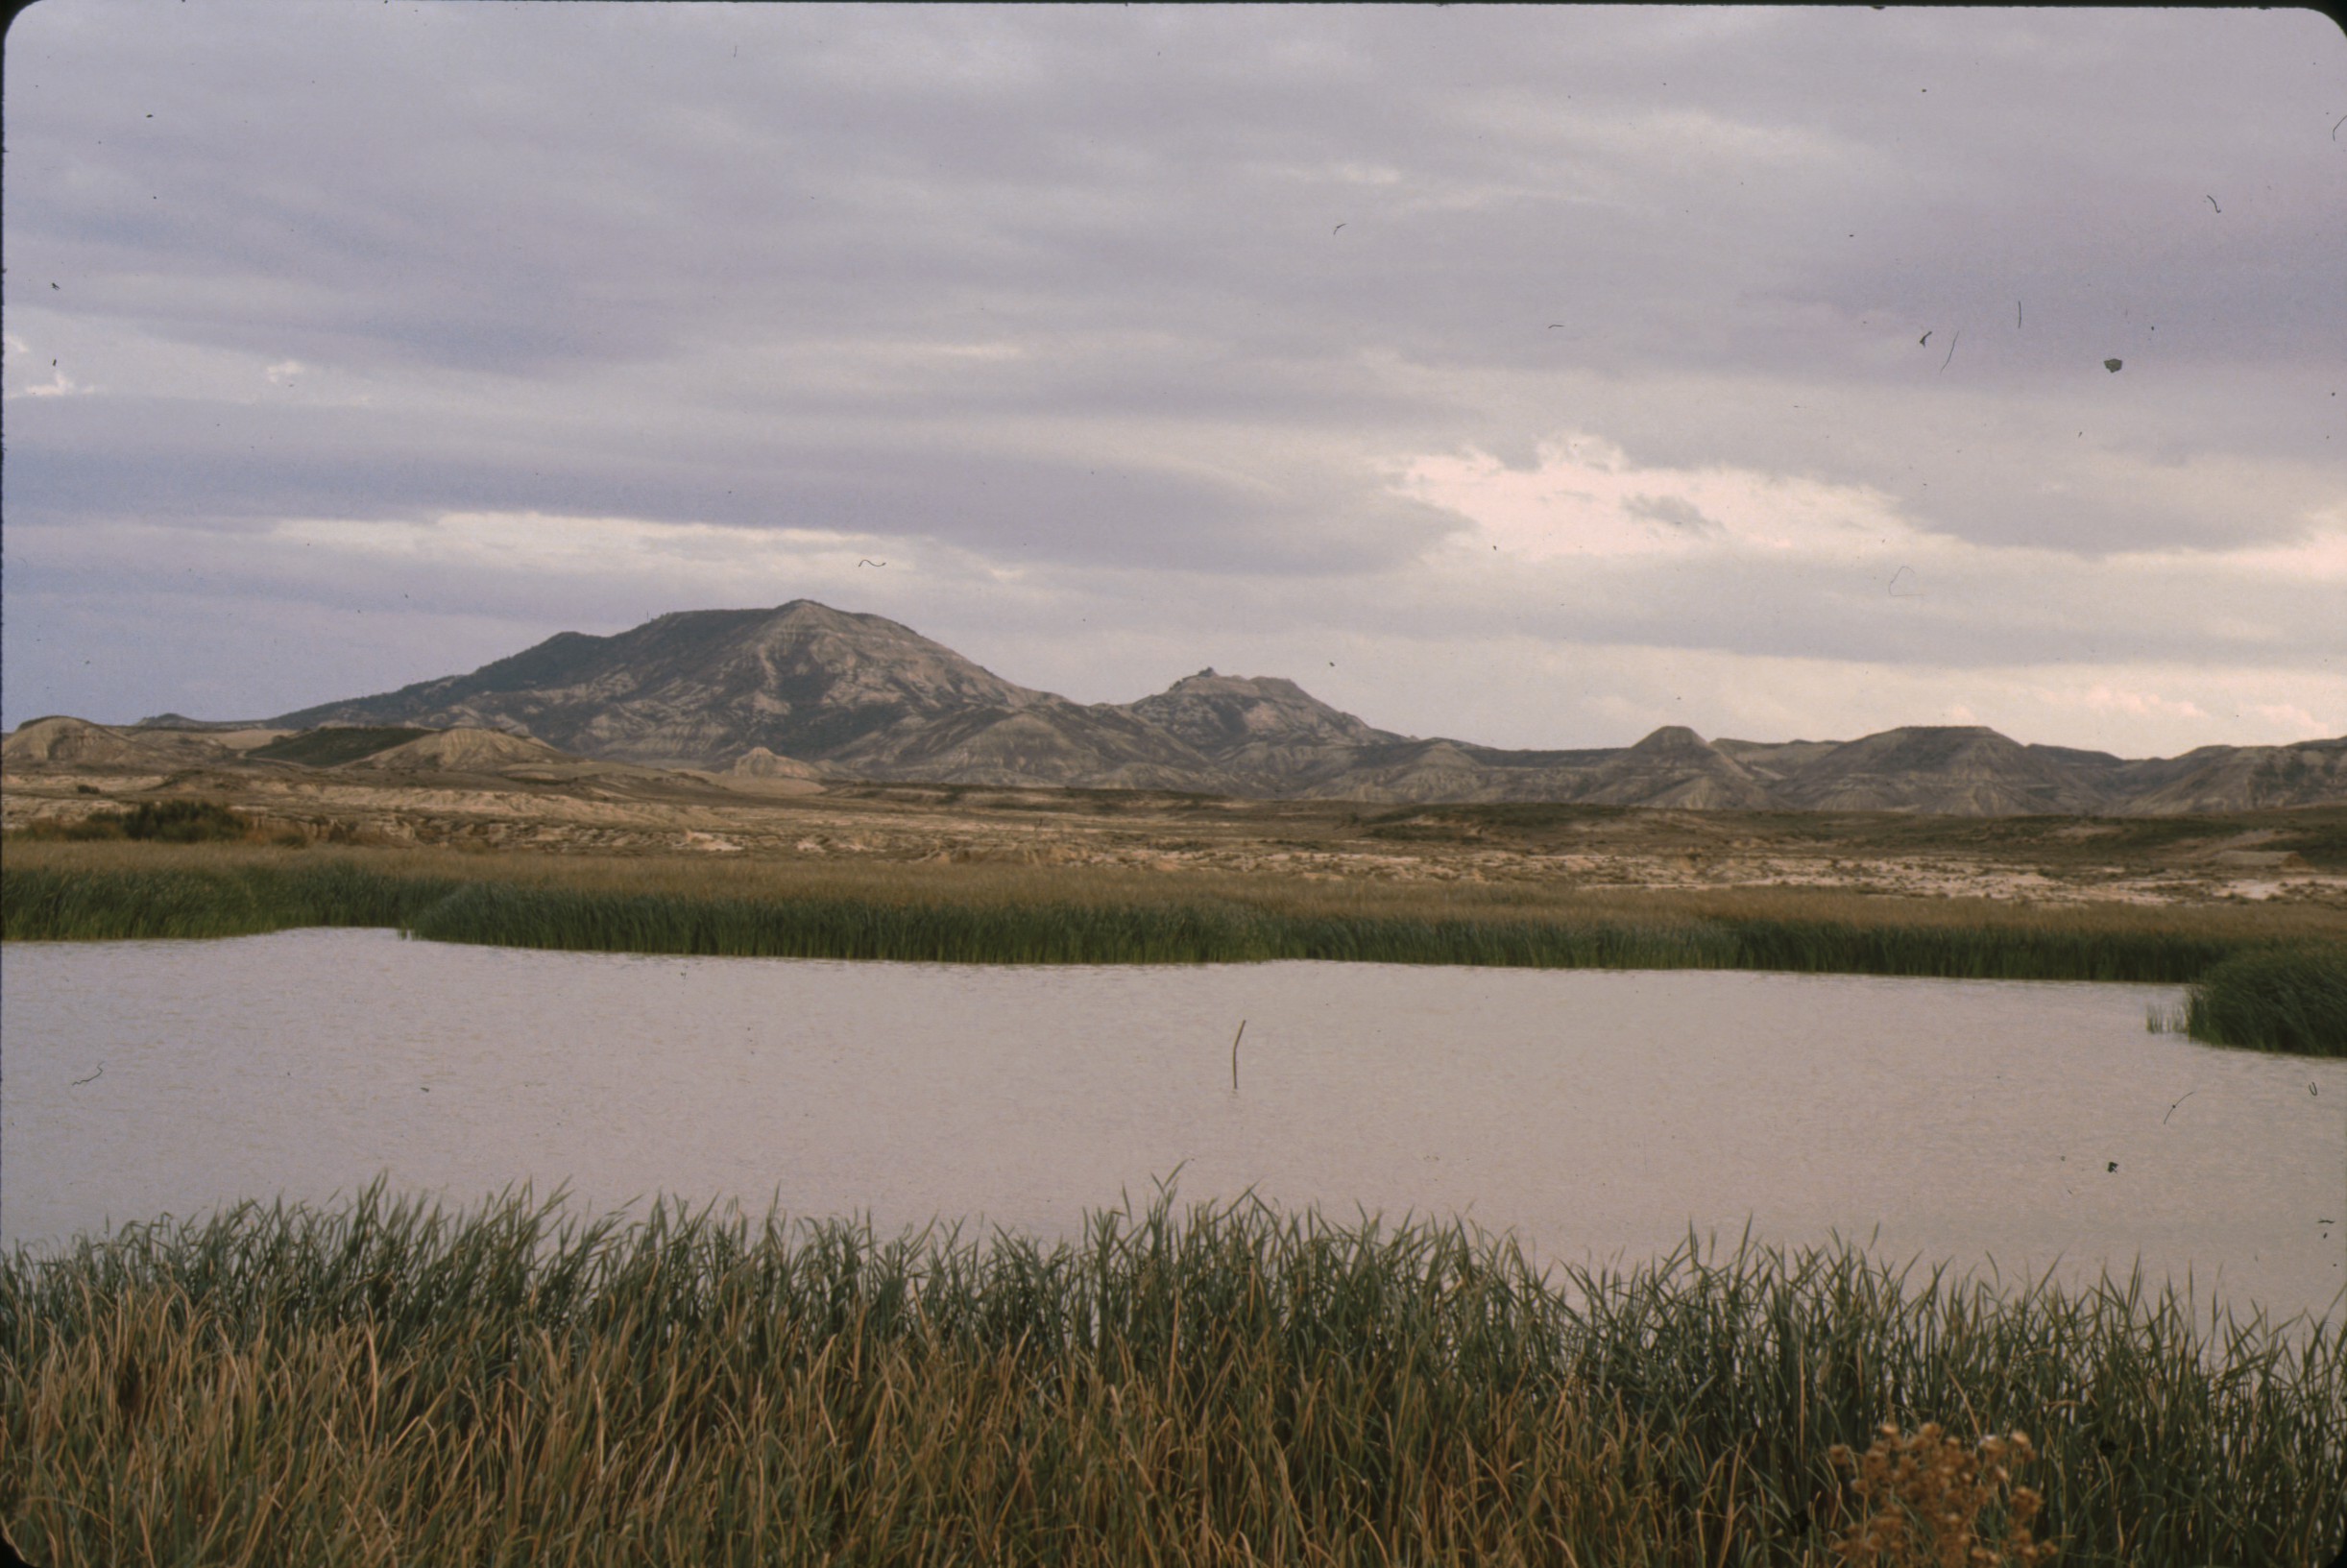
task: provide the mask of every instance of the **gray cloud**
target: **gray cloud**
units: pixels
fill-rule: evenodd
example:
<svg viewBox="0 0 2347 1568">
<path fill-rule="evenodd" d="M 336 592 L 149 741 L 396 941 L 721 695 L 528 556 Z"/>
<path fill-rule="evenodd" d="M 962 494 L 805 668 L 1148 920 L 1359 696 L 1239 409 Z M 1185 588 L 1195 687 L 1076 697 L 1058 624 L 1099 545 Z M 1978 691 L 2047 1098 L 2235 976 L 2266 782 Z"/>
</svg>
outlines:
<svg viewBox="0 0 2347 1568">
<path fill-rule="evenodd" d="M 1633 516 L 1660 524 L 1669 529 L 1690 534 L 1717 533 L 1720 526 L 1694 505 L 1681 497 L 1638 495 L 1630 497 L 1625 509 Z"/>
<path fill-rule="evenodd" d="M 2341 39 L 2311 13 L 1139 8 L 140 6 L 114 0 L 49 0 L 11 30 L 8 68 L 8 507 L 12 521 L 60 531 L 130 519 L 213 536 L 264 534 L 287 519 L 427 520 L 448 513 L 532 512 L 901 538 L 1030 574 L 1166 572 L 1201 605 L 1266 588 L 1376 626 L 1407 610 L 1413 563 L 1464 522 L 1387 488 L 1411 456 L 1479 449 L 1527 469 L 1561 432 L 1594 433 L 1657 469 L 1733 467 L 1871 489 L 1941 536 L 2075 554 L 2288 541 L 2347 494 L 2336 437 L 2347 155 L 2331 141 Z M 1616 602 L 1540 635 L 1965 668 L 2023 639 L 2034 649 L 2243 658 L 2223 633 L 2077 620 L 2020 568 L 1985 565 L 1894 626 L 1812 613 L 1796 573 L 1687 595 L 1668 577 L 1613 583 Z M 66 590 L 40 566 L 9 581 L 10 716 L 25 678 L 71 702 L 141 704 L 60 663 Z M 556 630 L 633 602 L 577 583 L 573 612 L 517 579 L 468 591 L 468 625 Z M 374 579 L 309 582 L 246 583 L 241 618 L 267 627 L 272 592 L 364 600 Z M 83 564 L 70 587 L 74 638 L 106 621 L 105 568 Z M 168 638 L 173 614 L 125 590 L 113 638 Z M 1639 510 L 1682 531 L 1703 512 L 1658 492 Z M 56 359 L 76 394 L 33 397 Z M 1448 607 L 1461 639 L 1487 615 Z"/>
</svg>

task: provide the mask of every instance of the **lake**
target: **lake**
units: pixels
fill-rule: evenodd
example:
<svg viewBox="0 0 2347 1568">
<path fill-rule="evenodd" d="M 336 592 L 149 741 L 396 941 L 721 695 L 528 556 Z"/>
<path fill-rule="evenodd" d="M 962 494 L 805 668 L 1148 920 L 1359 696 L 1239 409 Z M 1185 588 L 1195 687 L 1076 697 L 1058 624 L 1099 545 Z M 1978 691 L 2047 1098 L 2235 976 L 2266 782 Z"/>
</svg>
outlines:
<svg viewBox="0 0 2347 1568">
<path fill-rule="evenodd" d="M 1697 1233 L 1795 1245 L 1851 1236 L 1886 1257 L 2077 1279 L 2134 1267 L 2276 1315 L 2335 1310 L 2347 1266 L 2347 1066 L 2216 1049 L 2144 1030 L 2145 1006 L 2178 1000 L 2176 987 L 1679 972 L 1522 971 L 1302 963 L 1194 967 L 982 967 L 541 953 L 405 941 L 390 931 L 306 930 L 226 941 L 8 945 L 0 951 L 0 1241 L 46 1245 L 76 1232 L 252 1197 L 329 1198 L 375 1178 L 465 1204 L 522 1181 L 608 1208 L 658 1192 L 814 1217 L 868 1213 L 885 1231 L 937 1216 L 1053 1235 L 1176 1172 L 1185 1201 L 1257 1193 L 1290 1206 L 1468 1218 L 1557 1262 L 1642 1261 Z M 1231 1087 L 1231 1037 L 1245 1020 L 1236 1094 Z"/>
</svg>

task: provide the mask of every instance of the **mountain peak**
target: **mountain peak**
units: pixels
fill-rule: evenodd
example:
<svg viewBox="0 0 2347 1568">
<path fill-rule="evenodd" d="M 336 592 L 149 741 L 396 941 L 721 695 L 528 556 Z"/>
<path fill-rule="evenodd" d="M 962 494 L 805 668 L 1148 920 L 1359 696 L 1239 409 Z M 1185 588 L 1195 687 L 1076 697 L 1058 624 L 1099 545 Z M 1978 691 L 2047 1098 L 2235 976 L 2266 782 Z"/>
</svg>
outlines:
<svg viewBox="0 0 2347 1568">
<path fill-rule="evenodd" d="M 1300 784 L 1312 771 L 1326 766 L 1333 754 L 1402 739 L 1312 696 L 1293 681 L 1282 677 L 1222 676 L 1210 667 L 1175 681 L 1166 690 L 1128 705 L 1126 711 L 1196 749 L 1249 787 L 1283 792 Z"/>
<path fill-rule="evenodd" d="M 1666 725 L 1657 729 L 1630 748 L 1632 754 L 1644 755 L 1696 751 L 1708 751 L 1712 749 L 1696 731 L 1684 725 Z"/>
<path fill-rule="evenodd" d="M 574 753 L 632 761 L 724 767 L 759 745 L 785 756 L 825 757 L 897 724 L 979 708 L 1018 709 L 1045 699 L 1045 694 L 1006 682 L 953 651 L 890 619 L 798 599 L 768 609 L 686 611 L 665 615 L 628 631 L 603 637 L 568 632 L 470 673 L 285 715 L 284 724 L 415 724 L 440 729 L 470 727 L 511 731 Z"/>
<path fill-rule="evenodd" d="M 1172 684 L 1162 695 L 1180 693 L 1198 696 L 1216 694 L 1309 704 L 1332 713 L 1338 711 L 1311 696 L 1293 680 L 1274 676 L 1248 677 L 1221 674 L 1210 666 L 1193 675 L 1179 678 Z"/>
</svg>

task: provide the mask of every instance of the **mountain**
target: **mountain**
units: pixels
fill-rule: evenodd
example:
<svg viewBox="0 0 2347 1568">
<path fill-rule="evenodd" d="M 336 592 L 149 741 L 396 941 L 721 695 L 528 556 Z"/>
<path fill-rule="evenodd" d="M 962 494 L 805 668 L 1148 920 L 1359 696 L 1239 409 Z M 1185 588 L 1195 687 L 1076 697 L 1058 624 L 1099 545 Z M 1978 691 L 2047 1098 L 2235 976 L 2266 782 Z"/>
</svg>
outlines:
<svg viewBox="0 0 2347 1568">
<path fill-rule="evenodd" d="M 1832 748 L 1774 784 L 1775 793 L 1789 806 L 1815 810 L 1899 810 L 1978 816 L 2034 813 L 2093 813 L 2105 808 L 2107 797 L 2075 763 L 2044 754 L 2055 749 L 2023 746 L 1984 726 L 1898 728 Z"/>
<path fill-rule="evenodd" d="M 1406 742 L 1406 737 L 1379 730 L 1315 698 L 1287 679 L 1224 677 L 1208 667 L 1125 708 L 1131 715 L 1172 736 L 1209 760 L 1244 793 L 1275 796 L 1311 792 L 1312 786 L 1345 769 L 1362 751 Z"/>
<path fill-rule="evenodd" d="M 1007 713 L 1045 700 L 1045 694 L 1004 681 L 960 656 L 893 621 L 798 600 L 773 610 L 685 611 L 606 638 L 568 632 L 468 674 L 421 683 L 385 694 L 301 710 L 278 721 L 287 726 L 409 724 L 437 729 L 470 727 L 511 731 L 581 755 L 645 763 L 724 767 L 754 747 L 803 759 L 826 757 L 906 722 L 993 710 Z"/>
<path fill-rule="evenodd" d="M 183 721 L 153 727 L 108 727 L 71 716 L 53 715 L 25 722 L 0 743 L 0 760 L 12 771 L 164 772 L 237 759 L 280 733 L 248 723 L 197 725 Z"/>
<path fill-rule="evenodd" d="M 935 781 L 1003 785 L 1046 784 L 1069 786 L 1246 792 L 1206 757 L 1124 709 L 1110 705 L 1081 705 L 1043 693 L 1039 699 L 1013 709 L 987 707 L 934 717 L 911 716 L 820 760 L 835 767 L 865 778 Z"/>
<path fill-rule="evenodd" d="M 568 632 L 472 672 L 284 715 L 286 726 L 399 725 L 507 731 L 574 754 L 650 765 L 728 769 L 760 750 L 775 758 L 822 762 L 830 772 L 875 779 L 1233 790 L 1239 785 L 1195 749 L 1117 707 L 1080 705 L 1011 683 L 895 621 L 799 600 L 769 610 L 685 612 L 607 638 Z"/>
<path fill-rule="evenodd" d="M 52 715 L 26 722 L 0 743 L 0 760 L 18 766 L 45 764 L 81 766 L 107 771 L 173 767 L 180 763 L 157 744 L 127 733 L 69 716 Z"/>
<path fill-rule="evenodd" d="M 2347 737 L 2278 747 L 2206 747 L 2178 759 L 2131 760 L 2075 748 L 2021 744 L 1982 726 L 1904 727 L 1850 740 L 1708 741 L 1682 726 L 1664 726 L 1630 748 L 1512 750 L 1379 730 L 1281 678 L 1226 676 L 1208 668 L 1129 704 L 1084 704 L 1011 683 L 896 621 L 799 600 L 771 609 L 681 612 L 607 638 L 568 632 L 472 672 L 282 715 L 275 727 L 393 726 L 498 733 L 581 756 L 657 766 L 1000 785 L 1118 787 L 1389 802 L 1553 802 L 1706 809 L 1869 810 L 1960 814 L 2161 814 L 2347 801 Z M 12 762 L 35 749 L 141 747 L 145 730 L 72 738 L 31 726 L 10 741 Z"/>
<path fill-rule="evenodd" d="M 1665 726 L 1592 769 L 1585 788 L 1575 798 L 1594 803 L 1695 808 L 1762 808 L 1778 804 L 1765 785 L 1746 768 L 1684 726 Z"/>
<path fill-rule="evenodd" d="M 1542 802 L 1695 808 L 1767 808 L 1780 804 L 1745 770 L 1684 727 L 1664 726 L 1631 748 L 1562 751 L 1513 751 L 1446 739 L 1415 740 L 1363 749 L 1341 771 L 1305 792 L 1316 796 L 1398 802 Z"/>
<path fill-rule="evenodd" d="M 2121 764 L 2136 813 L 2164 815 L 2296 806 L 2347 799 L 2347 737 L 2270 747 L 2202 747 L 2178 759 Z"/>
</svg>

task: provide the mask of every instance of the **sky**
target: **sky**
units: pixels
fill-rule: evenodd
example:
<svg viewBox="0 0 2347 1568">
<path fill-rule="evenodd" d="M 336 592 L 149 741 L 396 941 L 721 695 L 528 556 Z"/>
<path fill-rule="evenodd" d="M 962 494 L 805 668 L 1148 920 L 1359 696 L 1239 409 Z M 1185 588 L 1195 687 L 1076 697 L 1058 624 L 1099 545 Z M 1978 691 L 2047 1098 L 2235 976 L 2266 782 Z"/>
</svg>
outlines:
<svg viewBox="0 0 2347 1568">
<path fill-rule="evenodd" d="M 2316 12 L 1392 7 L 924 7 L 41 0 L 6 34 L 0 718 L 260 717 L 472 668 L 565 630 L 611 634 L 670 611 L 816 601 L 898 619 L 1014 681 L 1088 702 L 1134 700 L 1198 669 L 1281 676 L 1385 729 L 1509 746 L 1624 745 L 1664 723 L 1743 739 L 1844 738 L 1902 724 L 1987 723 L 2018 738 L 2146 756 L 2347 734 L 2347 43 Z"/>
</svg>

